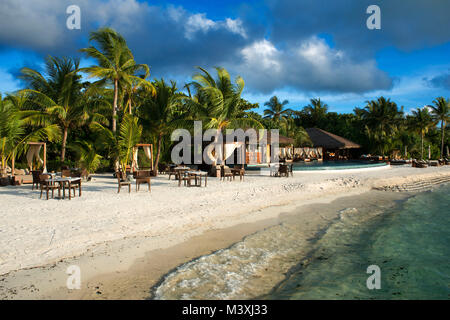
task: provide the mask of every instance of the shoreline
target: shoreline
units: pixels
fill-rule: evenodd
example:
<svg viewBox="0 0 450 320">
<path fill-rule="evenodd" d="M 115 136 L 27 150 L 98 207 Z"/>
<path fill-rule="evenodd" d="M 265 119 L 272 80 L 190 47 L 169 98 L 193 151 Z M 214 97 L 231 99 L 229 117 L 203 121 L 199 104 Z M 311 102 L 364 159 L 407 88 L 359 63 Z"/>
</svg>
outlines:
<svg viewBox="0 0 450 320">
<path fill-rule="evenodd" d="M 211 223 L 203 228 L 186 229 L 183 235 L 165 234 L 139 234 L 115 240 L 93 245 L 83 253 L 68 257 L 62 257 L 55 262 L 25 269 L 13 270 L 0 276 L 0 297 L 4 299 L 106 299 L 142 299 L 148 297 L 150 288 L 169 271 L 185 262 L 228 246 L 255 232 L 278 224 L 283 215 L 301 207 L 319 203 L 329 203 L 337 199 L 354 195 L 360 195 L 379 185 L 392 184 L 393 179 L 403 183 L 419 180 L 425 180 L 438 176 L 449 176 L 450 169 L 443 170 L 421 171 L 411 171 L 424 174 L 390 177 L 366 178 L 366 181 L 349 179 L 354 173 L 341 174 L 339 178 L 326 179 L 325 182 L 339 184 L 337 190 L 327 190 L 320 195 L 312 196 L 313 191 L 305 193 L 303 188 L 298 188 L 306 194 L 297 200 L 298 192 L 287 192 L 288 196 L 281 199 L 274 205 L 261 206 L 238 217 L 227 220 L 225 216 L 217 224 Z M 80 265 L 82 272 L 82 289 L 69 291 L 65 286 L 68 275 L 64 271 L 71 264 Z M 285 179 L 271 178 L 285 189 L 295 179 Z M 314 191 L 324 187 L 323 183 L 307 185 Z M 234 182 L 224 186 L 245 186 L 245 182 L 241 184 Z M 129 290 L 118 295 L 117 291 L 121 291 L 131 285 Z M 153 260 L 153 265 L 149 270 L 149 265 Z M 145 279 L 145 274 L 152 274 Z M 185 253 L 190 250 L 190 254 Z"/>
</svg>

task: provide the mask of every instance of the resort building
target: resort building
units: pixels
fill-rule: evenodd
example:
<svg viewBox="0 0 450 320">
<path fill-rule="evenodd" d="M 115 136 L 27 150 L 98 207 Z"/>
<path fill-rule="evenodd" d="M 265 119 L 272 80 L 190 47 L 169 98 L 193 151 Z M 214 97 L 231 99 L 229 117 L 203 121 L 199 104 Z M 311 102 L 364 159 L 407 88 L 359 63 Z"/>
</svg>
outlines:
<svg viewBox="0 0 450 320">
<path fill-rule="evenodd" d="M 357 157 L 355 150 L 362 148 L 360 145 L 349 140 L 339 136 L 318 128 L 308 128 L 306 130 L 315 148 L 322 148 L 323 160 L 342 160 L 349 159 Z"/>
</svg>

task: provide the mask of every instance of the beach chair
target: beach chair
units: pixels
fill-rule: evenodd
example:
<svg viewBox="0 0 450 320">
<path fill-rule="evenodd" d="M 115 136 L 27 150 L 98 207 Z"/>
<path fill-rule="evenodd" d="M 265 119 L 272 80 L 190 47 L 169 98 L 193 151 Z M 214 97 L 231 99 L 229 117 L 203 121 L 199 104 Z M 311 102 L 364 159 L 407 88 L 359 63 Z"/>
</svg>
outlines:
<svg viewBox="0 0 450 320">
<path fill-rule="evenodd" d="M 61 187 L 59 184 L 57 185 L 53 182 L 48 180 L 51 176 L 47 174 L 42 174 L 40 175 L 39 176 L 39 183 L 41 192 L 40 194 L 40 198 L 42 198 L 43 191 L 46 190 L 46 198 L 48 201 L 49 197 L 49 192 L 51 189 L 52 193 L 52 199 L 54 196 L 54 190 L 58 188 L 58 196 L 60 199 L 61 193 Z"/>
<path fill-rule="evenodd" d="M 116 176 L 118 181 L 118 193 L 120 193 L 121 187 L 124 186 L 128 186 L 129 192 L 130 194 L 131 190 L 131 183 L 127 178 L 126 174 L 121 171 L 117 171 L 119 172 L 116 172 Z"/>
</svg>

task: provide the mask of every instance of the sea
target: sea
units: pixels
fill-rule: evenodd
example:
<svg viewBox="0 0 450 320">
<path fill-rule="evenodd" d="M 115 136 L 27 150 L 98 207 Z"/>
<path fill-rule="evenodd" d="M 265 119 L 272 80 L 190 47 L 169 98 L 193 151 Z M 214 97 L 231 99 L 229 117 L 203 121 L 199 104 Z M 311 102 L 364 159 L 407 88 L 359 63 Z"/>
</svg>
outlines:
<svg viewBox="0 0 450 320">
<path fill-rule="evenodd" d="M 229 247 L 221 249 L 183 264 L 168 274 L 153 290 L 153 299 L 271 299 L 295 300 L 306 299 L 351 299 L 362 300 L 379 299 L 384 300 L 397 299 L 450 299 L 450 183 L 417 193 L 401 193 L 374 191 L 361 195 L 341 199 L 336 202 L 308 207 L 319 215 L 327 211 L 336 211 L 335 219 L 331 219 L 318 231 L 308 233 L 308 226 L 300 212 L 287 215 L 281 223 L 250 235 Z"/>
</svg>

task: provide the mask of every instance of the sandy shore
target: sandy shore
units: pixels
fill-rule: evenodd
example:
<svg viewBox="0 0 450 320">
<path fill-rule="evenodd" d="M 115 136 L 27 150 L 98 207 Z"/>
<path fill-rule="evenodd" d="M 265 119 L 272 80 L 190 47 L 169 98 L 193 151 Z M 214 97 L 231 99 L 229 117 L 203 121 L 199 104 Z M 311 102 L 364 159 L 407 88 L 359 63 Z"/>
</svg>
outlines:
<svg viewBox="0 0 450 320">
<path fill-rule="evenodd" d="M 232 244 L 248 234 L 277 223 L 280 215 L 300 206 L 320 202 L 329 202 L 339 197 L 364 193 L 375 187 L 391 186 L 421 181 L 443 176 L 450 176 L 450 166 L 421 169 L 406 167 L 381 167 L 361 170 L 314 172 L 296 172 L 293 178 L 280 178 L 252 175 L 246 176 L 245 181 L 222 182 L 214 178 L 208 178 L 208 188 L 179 188 L 177 182 L 161 176 L 152 180 L 152 192 L 141 191 L 136 193 L 133 185 L 132 194 L 123 191 L 117 195 L 117 182 L 109 175 L 97 175 L 91 182 L 83 184 L 83 196 L 67 200 L 40 200 L 38 191 L 31 191 L 31 185 L 0 188 L 1 213 L 0 218 L 0 299 L 33 298 L 144 298 L 149 296 L 149 288 L 171 269 L 188 260 Z M 68 276 L 65 271 L 70 264 L 79 266 L 82 273 L 82 290 L 68 290 L 65 285 Z M 330 218 L 305 212 L 305 218 L 309 224 L 308 230 L 312 232 L 317 229 Z"/>
</svg>

